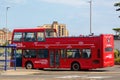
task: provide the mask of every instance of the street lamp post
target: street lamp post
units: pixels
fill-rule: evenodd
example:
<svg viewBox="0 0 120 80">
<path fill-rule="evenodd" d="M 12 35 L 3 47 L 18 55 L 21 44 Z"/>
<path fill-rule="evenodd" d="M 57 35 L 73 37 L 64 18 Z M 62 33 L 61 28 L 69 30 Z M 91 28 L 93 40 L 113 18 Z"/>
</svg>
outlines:
<svg viewBox="0 0 120 80">
<path fill-rule="evenodd" d="M 92 34 L 92 0 L 89 1 L 90 5 L 90 34 Z"/>
<path fill-rule="evenodd" d="M 8 15 L 8 9 L 11 7 L 6 7 L 6 45 L 8 45 L 8 19 L 7 21 Z"/>
</svg>

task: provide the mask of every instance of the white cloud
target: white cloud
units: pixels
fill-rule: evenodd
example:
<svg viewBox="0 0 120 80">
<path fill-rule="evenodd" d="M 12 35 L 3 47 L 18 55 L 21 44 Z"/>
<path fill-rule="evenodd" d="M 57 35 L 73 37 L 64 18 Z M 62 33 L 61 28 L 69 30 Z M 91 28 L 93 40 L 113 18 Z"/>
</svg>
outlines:
<svg viewBox="0 0 120 80">
<path fill-rule="evenodd" d="M 86 1 L 84 0 L 37 0 L 40 1 L 51 3 L 61 4 L 66 5 L 79 7 L 82 5 L 86 5 L 87 4 L 87 0 Z"/>
</svg>

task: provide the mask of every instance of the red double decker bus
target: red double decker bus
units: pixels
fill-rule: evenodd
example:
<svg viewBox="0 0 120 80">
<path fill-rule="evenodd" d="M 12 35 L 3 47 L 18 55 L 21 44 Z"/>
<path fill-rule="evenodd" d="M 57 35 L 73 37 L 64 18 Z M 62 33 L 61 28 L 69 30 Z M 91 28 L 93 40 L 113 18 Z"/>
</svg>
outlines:
<svg viewBox="0 0 120 80">
<path fill-rule="evenodd" d="M 75 70 L 75 71 L 83 69 L 93 69 L 98 68 L 109 67 L 114 65 L 114 54 L 113 50 L 114 46 L 113 35 L 109 34 L 102 34 L 98 36 L 92 36 L 66 37 L 57 37 L 56 34 L 56 30 L 54 29 L 48 29 L 34 28 L 32 29 L 14 29 L 12 39 L 12 44 L 16 44 L 17 46 L 17 54 L 20 55 L 21 55 L 21 59 L 18 60 L 17 63 L 18 66 L 26 67 L 26 69 L 38 68 L 42 69 L 47 68 L 70 68 L 71 70 Z"/>
</svg>

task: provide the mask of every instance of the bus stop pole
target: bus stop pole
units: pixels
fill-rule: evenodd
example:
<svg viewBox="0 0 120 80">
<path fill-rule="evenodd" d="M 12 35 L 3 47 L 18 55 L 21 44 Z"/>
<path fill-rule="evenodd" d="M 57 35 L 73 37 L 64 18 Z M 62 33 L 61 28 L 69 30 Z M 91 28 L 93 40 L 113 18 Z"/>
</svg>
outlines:
<svg viewBox="0 0 120 80">
<path fill-rule="evenodd" d="M 14 54 L 13 52 L 14 56 L 14 70 L 16 70 L 16 48 L 14 48 Z"/>
<path fill-rule="evenodd" d="M 7 68 L 7 48 L 5 48 L 5 64 L 4 69 L 6 72 Z"/>
</svg>

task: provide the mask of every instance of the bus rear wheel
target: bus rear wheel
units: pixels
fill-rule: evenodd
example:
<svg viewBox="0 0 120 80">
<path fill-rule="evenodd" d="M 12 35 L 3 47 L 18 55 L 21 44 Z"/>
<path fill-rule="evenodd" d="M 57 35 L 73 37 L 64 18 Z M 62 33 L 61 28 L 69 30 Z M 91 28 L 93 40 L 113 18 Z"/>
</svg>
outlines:
<svg viewBox="0 0 120 80">
<path fill-rule="evenodd" d="M 27 68 L 25 69 L 33 69 L 33 64 L 31 62 L 27 62 L 25 67 Z"/>
<path fill-rule="evenodd" d="M 72 64 L 71 69 L 73 71 L 79 71 L 80 70 L 80 66 L 78 62 L 77 64 L 76 62 Z"/>
</svg>

